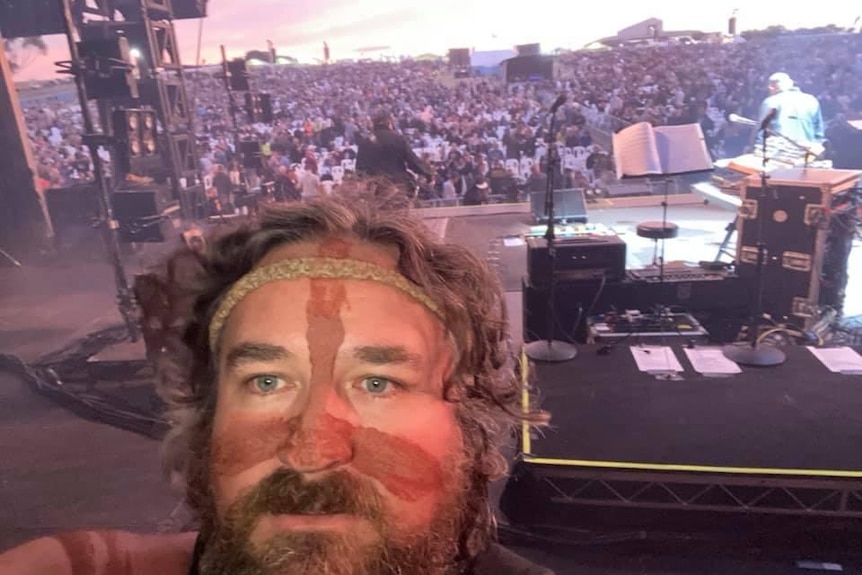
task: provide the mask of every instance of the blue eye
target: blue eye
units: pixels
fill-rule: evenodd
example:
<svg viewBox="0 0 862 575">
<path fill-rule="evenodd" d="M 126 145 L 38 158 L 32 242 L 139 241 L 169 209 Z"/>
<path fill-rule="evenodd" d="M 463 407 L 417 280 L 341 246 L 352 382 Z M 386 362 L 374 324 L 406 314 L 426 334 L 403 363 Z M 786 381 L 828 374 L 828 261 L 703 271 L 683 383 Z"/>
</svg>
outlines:
<svg viewBox="0 0 862 575">
<path fill-rule="evenodd" d="M 365 390 L 374 395 L 381 395 L 386 393 L 394 382 L 384 377 L 371 376 L 373 377 L 368 377 L 362 380 L 362 383 Z"/>
<path fill-rule="evenodd" d="M 271 393 L 279 389 L 280 385 L 282 382 L 281 378 L 273 375 L 260 375 L 252 378 L 250 382 L 254 387 L 254 391 L 263 394 Z"/>
</svg>

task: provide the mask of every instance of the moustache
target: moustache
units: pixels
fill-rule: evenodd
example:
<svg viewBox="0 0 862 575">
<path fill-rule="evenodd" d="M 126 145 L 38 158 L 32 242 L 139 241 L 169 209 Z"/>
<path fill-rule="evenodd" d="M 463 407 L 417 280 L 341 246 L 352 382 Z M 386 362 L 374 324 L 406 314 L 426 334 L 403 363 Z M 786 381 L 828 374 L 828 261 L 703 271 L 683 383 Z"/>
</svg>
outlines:
<svg viewBox="0 0 862 575">
<path fill-rule="evenodd" d="M 228 515 L 235 515 L 237 519 L 251 520 L 265 514 L 316 515 L 329 515 L 342 514 L 355 516 L 379 524 L 382 518 L 382 502 L 379 494 L 373 486 L 344 471 L 333 472 L 319 479 L 310 481 L 295 471 L 288 469 L 282 469 L 269 476 L 245 496 L 232 505 Z"/>
</svg>

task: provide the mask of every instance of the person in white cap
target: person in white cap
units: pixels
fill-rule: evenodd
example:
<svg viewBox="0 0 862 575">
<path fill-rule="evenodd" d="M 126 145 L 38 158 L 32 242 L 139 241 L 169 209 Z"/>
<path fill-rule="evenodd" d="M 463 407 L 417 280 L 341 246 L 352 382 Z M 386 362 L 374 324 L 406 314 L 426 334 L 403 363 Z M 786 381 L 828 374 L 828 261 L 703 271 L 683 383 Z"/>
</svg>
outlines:
<svg viewBox="0 0 862 575">
<path fill-rule="evenodd" d="M 814 145 L 814 151 L 823 149 L 821 145 L 825 138 L 821 107 L 816 97 L 800 90 L 788 74 L 781 72 L 770 75 L 768 87 L 770 95 L 763 100 L 758 119 L 762 126 L 764 121 L 770 131 L 790 139 L 802 145 Z M 762 144 L 763 133 L 761 129 L 757 136 L 756 144 Z"/>
</svg>

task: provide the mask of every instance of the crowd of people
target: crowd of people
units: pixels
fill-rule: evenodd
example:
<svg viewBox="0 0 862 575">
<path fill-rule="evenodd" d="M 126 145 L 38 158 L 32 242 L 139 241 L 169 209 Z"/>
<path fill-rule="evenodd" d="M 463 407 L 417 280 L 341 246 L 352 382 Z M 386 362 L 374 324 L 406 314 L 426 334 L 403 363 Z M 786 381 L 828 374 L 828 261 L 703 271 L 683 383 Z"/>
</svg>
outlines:
<svg viewBox="0 0 862 575">
<path fill-rule="evenodd" d="M 728 113 L 756 118 L 771 73 L 786 71 L 804 91 L 819 97 L 826 122 L 862 111 L 862 34 L 829 34 L 721 44 L 699 44 L 617 48 L 610 50 L 571 52 L 560 57 L 560 77 L 554 82 L 507 85 L 495 77 L 456 81 L 444 62 L 408 60 L 397 62 L 339 63 L 323 66 L 264 66 L 252 69 L 252 88 L 273 95 L 274 124 L 249 124 L 243 113 L 236 114 L 241 138 L 259 141 L 263 157 L 258 174 L 264 182 L 277 183 L 279 198 L 300 197 L 331 190 L 355 164 L 358 140 L 370 131 L 373 113 L 384 108 L 433 175 L 419 187 L 425 197 L 448 199 L 500 195 L 510 199 L 523 199 L 524 192 L 543 188 L 549 104 L 561 91 L 569 96 L 553 135 L 566 152 L 557 187 L 602 185 L 613 180 L 613 164 L 607 150 L 592 138 L 640 121 L 661 124 L 700 122 L 714 157 L 731 157 L 742 153 L 751 142 L 751 128 L 727 122 Z M 63 187 L 92 179 L 92 166 L 81 136 L 80 111 L 71 93 L 42 99 L 22 94 L 25 118 L 44 187 Z M 209 184 L 219 172 L 236 175 L 242 173 L 234 140 L 236 136 L 227 93 L 217 68 L 196 70 L 186 75 L 188 92 L 194 101 L 202 176 Z"/>
</svg>

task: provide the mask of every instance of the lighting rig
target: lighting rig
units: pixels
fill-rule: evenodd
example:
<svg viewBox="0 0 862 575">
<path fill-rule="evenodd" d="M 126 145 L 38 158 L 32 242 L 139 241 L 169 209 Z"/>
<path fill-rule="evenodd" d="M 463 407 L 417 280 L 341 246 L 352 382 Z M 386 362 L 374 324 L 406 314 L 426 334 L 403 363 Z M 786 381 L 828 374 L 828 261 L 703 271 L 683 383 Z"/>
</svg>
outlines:
<svg viewBox="0 0 862 575">
<path fill-rule="evenodd" d="M 190 135 L 193 125 L 173 24 L 175 6 L 188 18 L 206 17 L 206 0 L 198 0 L 6 0 L 0 3 L 0 33 L 9 38 L 65 33 L 69 46 L 70 60 L 56 63 L 60 71 L 74 78 L 83 121 L 83 143 L 88 146 L 94 170 L 99 218 L 99 225 L 114 273 L 119 309 L 132 342 L 140 337 L 135 298 L 122 264 L 120 243 L 163 242 L 182 206 L 187 217 L 194 213 L 187 199 L 198 194 L 203 199 L 202 188 L 185 189 L 183 182 L 195 182 L 199 173 L 193 140 Z M 113 165 L 110 171 L 101 150 L 108 150 Z M 90 106 L 94 101 L 99 111 L 98 124 Z"/>
</svg>

